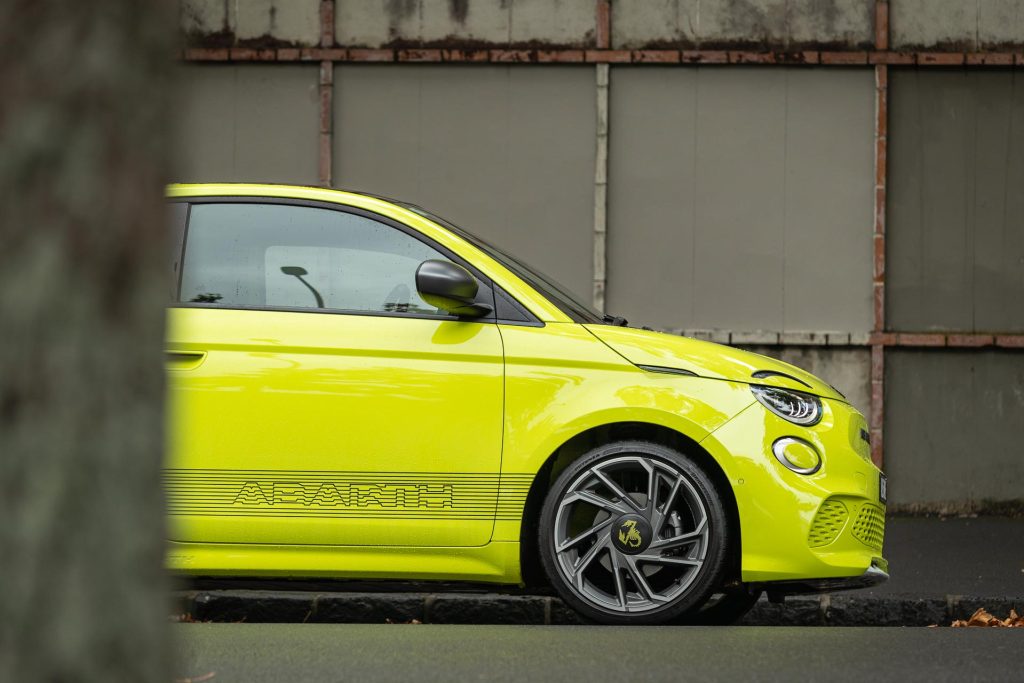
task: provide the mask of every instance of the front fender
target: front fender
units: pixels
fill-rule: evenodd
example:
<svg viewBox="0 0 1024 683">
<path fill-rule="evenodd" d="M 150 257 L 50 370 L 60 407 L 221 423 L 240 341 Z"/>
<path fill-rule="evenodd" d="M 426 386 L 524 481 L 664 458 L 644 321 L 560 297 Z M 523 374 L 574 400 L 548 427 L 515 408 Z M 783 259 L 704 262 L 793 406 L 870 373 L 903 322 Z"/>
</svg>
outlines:
<svg viewBox="0 0 1024 683">
<path fill-rule="evenodd" d="M 540 468 L 558 448 L 576 436 L 594 428 L 619 423 L 645 423 L 667 428 L 699 442 L 755 402 L 747 384 L 682 375 L 649 372 L 635 367 L 589 333 L 583 326 L 549 324 L 543 328 L 502 327 L 506 364 L 505 395 L 505 421 L 499 520 L 495 528 L 494 540 L 519 540 L 519 524 L 529 487 Z M 720 465 L 730 480 L 733 467 L 729 457 L 721 456 Z"/>
</svg>

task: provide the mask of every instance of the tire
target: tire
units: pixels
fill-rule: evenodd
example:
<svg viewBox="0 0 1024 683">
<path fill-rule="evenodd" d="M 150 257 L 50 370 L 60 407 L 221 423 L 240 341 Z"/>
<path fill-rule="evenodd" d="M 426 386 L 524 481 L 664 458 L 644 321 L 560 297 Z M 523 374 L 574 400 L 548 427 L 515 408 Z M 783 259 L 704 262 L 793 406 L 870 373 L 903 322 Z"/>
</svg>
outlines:
<svg viewBox="0 0 1024 683">
<path fill-rule="evenodd" d="M 695 615 L 722 582 L 732 535 L 722 501 L 708 475 L 686 455 L 665 446 L 645 441 L 622 441 L 596 447 L 565 468 L 548 492 L 540 518 L 539 543 L 541 562 L 551 583 L 562 599 L 588 621 L 605 624 L 661 624 Z"/>
</svg>

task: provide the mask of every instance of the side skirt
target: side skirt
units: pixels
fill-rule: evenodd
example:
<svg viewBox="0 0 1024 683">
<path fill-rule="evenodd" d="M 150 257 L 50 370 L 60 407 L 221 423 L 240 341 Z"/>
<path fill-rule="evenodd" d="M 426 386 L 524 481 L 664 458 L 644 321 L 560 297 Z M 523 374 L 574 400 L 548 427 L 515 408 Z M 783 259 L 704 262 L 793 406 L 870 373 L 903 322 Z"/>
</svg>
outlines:
<svg viewBox="0 0 1024 683">
<path fill-rule="evenodd" d="M 269 577 L 376 579 L 469 581 L 508 584 L 520 584 L 519 542 L 494 542 L 482 546 L 470 547 L 315 546 L 168 542 L 166 565 L 173 572 L 186 575 Z"/>
</svg>

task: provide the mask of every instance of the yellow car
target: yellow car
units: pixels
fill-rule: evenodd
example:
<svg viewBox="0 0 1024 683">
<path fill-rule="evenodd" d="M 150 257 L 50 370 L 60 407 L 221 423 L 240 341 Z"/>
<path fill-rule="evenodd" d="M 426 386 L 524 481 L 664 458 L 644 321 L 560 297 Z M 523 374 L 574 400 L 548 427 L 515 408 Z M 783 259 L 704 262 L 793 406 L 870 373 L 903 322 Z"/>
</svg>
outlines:
<svg viewBox="0 0 1024 683">
<path fill-rule="evenodd" d="M 417 206 L 358 193 L 277 185 L 174 185 L 167 191 L 177 235 L 167 333 L 170 455 L 164 475 L 170 519 L 169 566 L 187 575 L 463 580 L 517 585 L 547 579 L 561 597 L 589 621 L 622 624 L 729 621 L 743 613 L 763 591 L 777 595 L 868 586 L 888 578 L 882 554 L 886 478 L 871 462 L 866 421 L 835 388 L 792 365 L 725 346 L 626 326 L 621 318 L 603 316 L 527 265 Z"/>
</svg>

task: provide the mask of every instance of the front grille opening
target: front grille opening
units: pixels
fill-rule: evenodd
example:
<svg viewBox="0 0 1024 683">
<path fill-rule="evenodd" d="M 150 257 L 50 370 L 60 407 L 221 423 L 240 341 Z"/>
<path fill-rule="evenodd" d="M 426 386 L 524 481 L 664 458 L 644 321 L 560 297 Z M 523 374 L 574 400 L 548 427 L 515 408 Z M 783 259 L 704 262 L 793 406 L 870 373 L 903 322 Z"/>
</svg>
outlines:
<svg viewBox="0 0 1024 683">
<path fill-rule="evenodd" d="M 849 511 L 843 502 L 836 500 L 826 500 L 819 509 L 812 524 L 808 538 L 808 546 L 813 547 L 820 547 L 832 543 L 842 531 L 849 517 Z"/>
<path fill-rule="evenodd" d="M 880 552 L 883 545 L 885 522 L 884 511 L 879 507 L 869 503 L 865 503 L 861 507 L 853 524 L 852 531 L 853 536 L 869 547 Z"/>
</svg>

